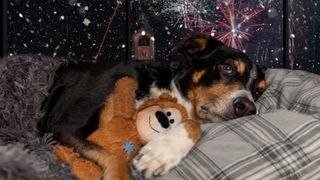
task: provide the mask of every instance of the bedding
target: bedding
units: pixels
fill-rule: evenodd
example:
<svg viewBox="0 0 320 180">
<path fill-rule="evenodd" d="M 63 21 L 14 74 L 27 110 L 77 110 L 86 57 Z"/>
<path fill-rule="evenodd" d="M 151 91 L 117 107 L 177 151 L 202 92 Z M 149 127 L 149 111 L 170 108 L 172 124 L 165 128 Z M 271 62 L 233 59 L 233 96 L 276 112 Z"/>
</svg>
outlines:
<svg viewBox="0 0 320 180">
<path fill-rule="evenodd" d="M 165 176 L 156 178 L 156 180 L 166 180 L 164 179 L 176 180 L 185 179 L 183 180 L 236 179 L 242 180 L 271 179 L 277 180 L 284 179 L 320 179 L 320 76 L 302 71 L 278 69 L 271 69 L 266 72 L 266 81 L 269 86 L 257 103 L 259 115 L 239 118 L 228 122 L 202 125 L 203 133 L 200 141 L 187 157 L 183 160 L 181 164 Z"/>
<path fill-rule="evenodd" d="M 203 133 L 201 139 L 188 156 L 183 160 L 181 164 L 165 176 L 153 178 L 157 180 L 208 179 L 320 179 L 320 76 L 301 71 L 278 69 L 271 69 L 266 72 L 267 80 L 269 87 L 257 103 L 260 115 L 245 117 L 223 123 L 209 124 L 202 125 Z M 0 60 L 0 179 L 74 179 L 66 165 L 58 161 L 52 152 L 56 144 L 51 140 L 50 135 L 43 138 L 38 138 L 36 130 L 36 122 L 44 114 L 40 112 L 40 107 L 54 79 L 54 71 L 67 61 L 63 59 L 55 59 L 38 56 L 16 56 Z M 142 179 L 139 175 L 134 173 L 136 179 Z"/>
</svg>

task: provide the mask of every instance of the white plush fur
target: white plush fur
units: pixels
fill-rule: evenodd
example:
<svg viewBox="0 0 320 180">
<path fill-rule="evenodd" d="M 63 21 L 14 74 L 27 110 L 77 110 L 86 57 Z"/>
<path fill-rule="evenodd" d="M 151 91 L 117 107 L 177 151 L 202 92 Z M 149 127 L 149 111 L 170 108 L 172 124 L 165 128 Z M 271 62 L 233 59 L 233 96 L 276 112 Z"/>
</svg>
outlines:
<svg viewBox="0 0 320 180">
<path fill-rule="evenodd" d="M 188 133 L 183 124 L 176 125 L 176 127 L 165 132 L 156 137 L 152 140 L 140 150 L 139 155 L 133 160 L 133 164 L 139 172 L 145 171 L 145 177 L 149 177 L 153 176 L 162 175 L 168 172 L 172 168 L 176 166 L 187 154 L 194 145 L 194 141 L 188 137 Z"/>
<path fill-rule="evenodd" d="M 133 160 L 133 164 L 139 172 L 145 171 L 145 176 L 148 177 L 165 174 L 172 168 L 176 166 L 187 154 L 194 145 L 196 143 L 191 139 L 189 138 L 188 133 L 183 124 L 179 124 L 173 128 L 160 134 L 161 135 L 157 136 L 144 146 L 140 151 L 138 156 Z M 160 89 L 154 85 L 150 88 L 150 98 L 158 98 L 161 94 L 166 93 L 170 94 L 173 97 L 177 98 L 177 102 L 185 107 L 187 110 L 189 118 L 192 118 L 193 107 L 190 101 L 183 97 L 175 85 L 174 81 L 172 80 L 170 90 L 166 89 Z M 138 108 L 146 99 L 146 98 L 136 102 Z"/>
</svg>

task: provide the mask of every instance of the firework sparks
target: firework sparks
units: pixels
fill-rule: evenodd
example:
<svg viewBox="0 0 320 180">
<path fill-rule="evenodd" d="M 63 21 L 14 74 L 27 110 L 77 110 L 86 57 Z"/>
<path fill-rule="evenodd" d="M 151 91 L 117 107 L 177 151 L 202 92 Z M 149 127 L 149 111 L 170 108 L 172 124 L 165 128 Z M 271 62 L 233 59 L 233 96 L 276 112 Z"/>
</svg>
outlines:
<svg viewBox="0 0 320 180">
<path fill-rule="evenodd" d="M 207 0 L 195 0 L 197 1 L 191 0 L 178 0 L 178 1 L 171 3 L 168 4 L 166 8 L 162 11 L 162 13 L 166 13 L 168 12 L 176 14 L 177 20 L 174 24 L 176 25 L 182 23 L 184 28 L 189 29 L 197 28 L 200 30 L 208 23 L 205 19 L 208 14 L 209 14 L 210 10 L 209 5 L 206 1 Z"/>
<path fill-rule="evenodd" d="M 266 8 L 270 4 L 272 0 L 256 1 L 256 3 L 252 3 L 251 1 L 243 0 L 233 1 L 235 0 L 216 0 L 218 1 L 200 0 L 195 1 L 187 0 L 178 0 L 168 5 L 163 12 L 164 13 L 170 12 L 175 14 L 177 20 L 174 24 L 178 24 L 182 22 L 185 28 L 192 32 L 200 32 L 210 34 L 223 42 L 227 45 L 244 51 L 244 42 L 249 40 L 253 35 L 253 30 L 256 30 L 265 25 L 264 23 L 255 23 L 256 19 Z"/>
<path fill-rule="evenodd" d="M 218 0 L 216 9 L 220 11 L 220 14 L 222 14 L 221 19 L 216 26 L 211 27 L 215 29 L 216 33 L 216 37 L 227 45 L 244 51 L 244 46 L 243 42 L 249 40 L 252 35 L 251 30 L 256 29 L 266 24 L 263 23 L 253 23 L 253 19 L 255 18 L 265 10 L 265 8 L 260 6 L 254 9 L 250 9 L 248 5 L 243 4 L 240 0 L 238 4 L 234 4 L 234 0 L 230 0 L 225 2 L 224 3 Z M 212 35 L 213 30 L 211 30 L 210 33 Z"/>
</svg>

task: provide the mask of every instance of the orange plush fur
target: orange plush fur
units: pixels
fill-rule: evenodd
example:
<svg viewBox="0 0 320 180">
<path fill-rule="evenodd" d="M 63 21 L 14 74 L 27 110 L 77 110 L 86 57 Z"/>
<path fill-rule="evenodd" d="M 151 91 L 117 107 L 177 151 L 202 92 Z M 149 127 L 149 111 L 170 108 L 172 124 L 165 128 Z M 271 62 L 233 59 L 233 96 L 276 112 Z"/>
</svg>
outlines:
<svg viewBox="0 0 320 180">
<path fill-rule="evenodd" d="M 137 130 L 137 114 L 142 111 L 151 106 L 158 106 L 161 108 L 176 108 L 181 114 L 181 119 L 187 119 L 188 117 L 186 109 L 182 105 L 178 104 L 176 99 L 167 94 L 163 94 L 157 99 L 148 100 L 137 109 L 136 108 L 134 93 L 137 88 L 137 84 L 132 78 L 124 77 L 117 81 L 113 95 L 107 99 L 106 103 L 100 114 L 99 124 L 99 128 L 86 138 L 87 140 L 97 144 L 104 148 L 110 155 L 114 157 L 107 168 L 112 175 L 108 176 L 111 179 L 130 179 L 129 172 L 129 163 L 146 142 L 139 134 Z M 103 175 L 102 169 L 93 162 L 82 157 L 76 152 L 75 152 L 70 148 L 62 145 L 58 145 L 55 152 L 57 157 L 61 160 L 66 162 L 70 165 L 75 176 L 82 180 L 91 180 L 100 179 Z M 124 144 L 129 144 L 132 143 L 134 148 L 132 152 L 128 153 L 124 151 Z"/>
</svg>

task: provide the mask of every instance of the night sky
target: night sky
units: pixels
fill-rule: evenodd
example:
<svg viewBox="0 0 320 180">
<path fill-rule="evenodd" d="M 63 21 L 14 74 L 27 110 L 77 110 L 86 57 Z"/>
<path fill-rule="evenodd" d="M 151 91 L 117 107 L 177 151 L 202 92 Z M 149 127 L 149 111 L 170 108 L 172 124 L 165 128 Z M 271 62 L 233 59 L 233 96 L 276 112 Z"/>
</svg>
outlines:
<svg viewBox="0 0 320 180">
<path fill-rule="evenodd" d="M 307 1 L 301 0 L 290 0 L 289 8 L 290 10 L 290 22 L 289 26 L 290 32 L 290 65 L 295 69 L 301 69 L 320 74 L 320 0 L 311 0 Z"/>
<path fill-rule="evenodd" d="M 8 33 L 9 53 L 13 54 L 30 53 L 39 53 L 51 56 L 61 56 L 81 60 L 92 60 L 96 54 L 112 13 L 116 5 L 116 2 L 103 0 L 88 1 L 82 0 L 10 0 L 8 4 Z M 125 12 L 123 7 L 118 13 L 113 22 L 111 31 L 108 35 L 105 46 L 104 46 L 101 59 L 108 62 L 125 60 L 126 56 L 125 41 Z"/>
<path fill-rule="evenodd" d="M 228 45 L 242 50 L 256 63 L 269 67 L 283 67 L 283 1 L 268 0 L 149 0 L 132 0 L 130 35 L 143 26 L 153 31 L 155 35 L 156 60 L 166 60 L 168 53 L 176 43 L 187 36 L 198 32 L 202 32 L 222 40 Z M 116 6 L 116 1 L 96 0 L 9 0 L 8 5 L 8 50 L 11 55 L 30 53 L 39 53 L 51 56 L 67 57 L 83 61 L 91 60 L 95 56 L 112 14 Z M 313 72 L 320 73 L 320 30 L 319 5 L 316 1 L 290 0 L 290 65 L 296 69 L 303 69 Z M 100 57 L 101 62 L 116 62 L 126 60 L 126 4 L 123 4 L 118 10 L 113 21 Z"/>
<path fill-rule="evenodd" d="M 233 28 L 224 28 L 221 23 L 231 25 L 228 20 L 230 17 L 225 17 L 221 11 L 222 8 L 234 7 L 234 14 L 235 20 L 234 25 L 235 33 L 231 33 L 230 39 L 237 35 L 236 39 L 244 45 L 240 48 L 239 44 L 229 45 L 242 50 L 248 54 L 256 63 L 270 67 L 282 67 L 283 48 L 282 19 L 282 3 L 277 1 L 273 2 L 265 2 L 253 0 L 223 1 L 201 0 L 179 0 L 173 1 L 169 0 L 163 1 L 136 1 L 136 6 L 133 7 L 133 14 L 140 17 L 134 17 L 132 21 L 137 23 L 133 23 L 135 29 L 142 25 L 149 27 L 155 32 L 156 43 L 156 47 L 167 47 L 163 49 L 161 48 L 156 48 L 156 55 L 157 59 L 165 58 L 168 53 L 173 46 L 182 39 L 187 36 L 198 32 L 202 32 L 217 38 L 222 34 L 230 33 Z M 243 37 L 239 36 L 238 30 L 249 34 L 248 41 Z M 260 11 L 259 14 L 253 17 L 249 16 L 251 14 Z M 244 18 L 248 18 L 247 22 L 239 25 Z M 218 1 L 222 5 L 219 9 Z"/>
</svg>

